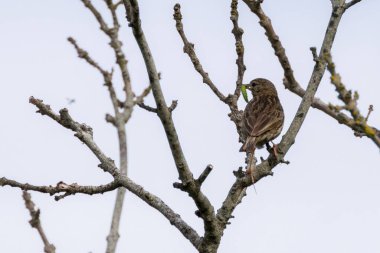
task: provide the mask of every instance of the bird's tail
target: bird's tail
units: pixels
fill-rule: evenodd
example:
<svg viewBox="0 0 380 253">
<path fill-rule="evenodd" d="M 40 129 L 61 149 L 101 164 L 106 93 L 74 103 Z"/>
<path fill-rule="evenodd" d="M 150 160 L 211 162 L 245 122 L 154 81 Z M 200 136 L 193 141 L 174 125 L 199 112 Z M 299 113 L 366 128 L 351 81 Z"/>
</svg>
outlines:
<svg viewBox="0 0 380 253">
<path fill-rule="evenodd" d="M 256 167 L 256 163 L 257 161 L 254 155 L 254 153 L 248 152 L 247 153 L 247 172 L 251 174 L 253 180 L 253 173 Z"/>
<path fill-rule="evenodd" d="M 256 163 L 257 161 L 255 157 L 253 152 L 247 152 L 247 163 L 246 172 L 250 175 L 253 185 L 253 187 L 257 195 L 257 192 L 254 184 L 255 182 L 254 176 L 253 174 L 256 169 Z"/>
<path fill-rule="evenodd" d="M 242 146 L 239 151 L 241 152 L 245 152 L 254 153 L 256 146 L 256 137 L 252 137 L 251 136 L 247 137 L 247 138 L 245 142 Z"/>
</svg>

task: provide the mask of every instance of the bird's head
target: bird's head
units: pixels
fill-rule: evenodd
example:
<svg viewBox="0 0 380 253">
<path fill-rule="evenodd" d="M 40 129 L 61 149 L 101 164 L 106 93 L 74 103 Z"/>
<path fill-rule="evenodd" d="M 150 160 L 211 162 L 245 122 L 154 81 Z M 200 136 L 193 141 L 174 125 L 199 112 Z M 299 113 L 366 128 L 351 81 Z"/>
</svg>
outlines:
<svg viewBox="0 0 380 253">
<path fill-rule="evenodd" d="M 264 95 L 277 95 L 277 92 L 275 87 L 273 83 L 270 81 L 266 79 L 262 78 L 258 78 L 253 80 L 248 84 L 245 84 L 246 89 L 247 89 L 251 91 L 253 96 L 256 96 L 257 94 Z"/>
</svg>

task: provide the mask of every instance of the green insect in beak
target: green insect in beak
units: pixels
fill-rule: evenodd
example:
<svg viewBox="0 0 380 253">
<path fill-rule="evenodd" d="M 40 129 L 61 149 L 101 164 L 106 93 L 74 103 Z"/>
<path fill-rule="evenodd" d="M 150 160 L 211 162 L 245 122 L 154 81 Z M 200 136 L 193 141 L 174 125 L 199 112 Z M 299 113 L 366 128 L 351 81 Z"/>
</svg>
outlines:
<svg viewBox="0 0 380 253">
<path fill-rule="evenodd" d="M 247 103 L 249 102 L 247 92 L 247 84 L 242 84 L 241 89 L 242 94 L 244 99 Z"/>
</svg>

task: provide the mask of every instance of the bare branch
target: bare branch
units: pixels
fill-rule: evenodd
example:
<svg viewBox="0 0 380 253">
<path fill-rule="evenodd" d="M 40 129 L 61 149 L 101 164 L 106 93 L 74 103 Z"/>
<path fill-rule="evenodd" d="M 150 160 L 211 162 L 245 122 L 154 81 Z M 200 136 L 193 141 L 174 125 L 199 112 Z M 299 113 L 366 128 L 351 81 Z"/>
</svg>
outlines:
<svg viewBox="0 0 380 253">
<path fill-rule="evenodd" d="M 157 108 L 154 108 L 143 103 L 143 102 L 139 102 L 141 103 L 138 103 L 138 106 L 143 109 L 144 109 L 149 112 L 158 113 L 158 112 Z M 177 100 L 173 100 L 171 105 L 168 108 L 168 109 L 170 113 L 175 110 L 175 109 L 177 106 L 178 102 Z"/>
<path fill-rule="evenodd" d="M 119 237 L 119 228 L 123 206 L 124 199 L 126 191 L 126 188 L 118 188 L 117 194 L 113 212 L 110 231 L 107 237 L 107 244 L 106 253 L 115 253 L 117 244 Z M 127 175 L 128 171 L 127 158 L 127 148 L 126 131 L 125 126 L 126 120 L 124 117 L 126 114 L 123 115 L 117 112 L 115 120 L 115 126 L 117 130 L 118 135 L 119 149 L 120 171 L 120 175 Z M 125 108 L 125 111 L 129 111 L 129 108 Z"/>
<path fill-rule="evenodd" d="M 310 47 L 310 51 L 312 52 L 313 60 L 315 62 L 319 61 L 319 57 L 318 56 L 316 47 Z"/>
<path fill-rule="evenodd" d="M 116 126 L 116 121 L 115 117 L 114 117 L 111 115 L 107 113 L 105 117 L 106 122 L 110 123 L 115 126 Z"/>
<path fill-rule="evenodd" d="M 194 45 L 188 41 L 183 29 L 182 19 L 181 8 L 179 4 L 174 5 L 174 18 L 176 22 L 176 27 L 179 34 L 184 44 L 184 50 L 188 55 L 194 66 L 196 70 L 203 78 L 203 82 L 207 84 L 220 100 L 229 106 L 231 112 L 228 116 L 236 125 L 239 136 L 242 136 L 241 125 L 241 121 L 243 113 L 242 111 L 238 109 L 237 102 L 240 95 L 240 89 L 245 69 L 243 58 L 244 49 L 241 38 L 243 33 L 242 29 L 238 27 L 237 20 L 237 10 L 238 9 L 234 10 L 235 6 L 233 1 L 230 7 L 232 7 L 231 14 L 236 16 L 231 16 L 231 19 L 236 20 L 232 22 L 235 26 L 232 32 L 236 36 L 237 42 L 237 48 L 236 48 L 238 55 L 237 63 L 238 67 L 238 75 L 237 86 L 233 95 L 231 93 L 226 97 L 221 93 L 213 83 L 206 72 L 204 71 L 196 54 L 194 50 Z M 243 142 L 244 138 L 240 137 L 239 141 Z"/>
<path fill-rule="evenodd" d="M 110 45 L 113 49 L 115 54 L 116 61 L 121 71 L 124 84 L 124 89 L 126 97 L 124 107 L 129 109 L 123 112 L 125 120 L 126 122 L 130 117 L 133 104 L 133 95 L 130 78 L 129 72 L 127 68 L 127 64 L 128 62 L 122 49 L 122 42 L 119 40 L 118 35 L 119 29 L 120 27 L 116 12 L 116 8 L 113 4 L 112 0 L 105 0 L 106 3 L 111 13 L 113 21 L 113 27 L 109 28 L 104 19 L 97 9 L 95 8 L 90 0 L 81 0 L 94 16 L 100 25 L 101 29 L 111 40 Z"/>
<path fill-rule="evenodd" d="M 218 89 L 209 77 L 208 73 L 205 72 L 194 50 L 194 44 L 190 43 L 187 38 L 184 32 L 183 27 L 182 21 L 182 16 L 180 8 L 180 4 L 177 3 L 174 7 L 174 15 L 173 15 L 176 22 L 176 27 L 179 34 L 184 44 L 184 48 L 183 49 L 185 53 L 189 56 L 194 66 L 194 67 L 197 71 L 202 77 L 203 78 L 203 82 L 210 87 L 210 88 L 218 98 L 222 101 L 226 103 L 226 98 Z"/>
<path fill-rule="evenodd" d="M 213 167 L 210 163 L 200 175 L 197 180 L 196 180 L 198 184 L 202 185 L 205 180 L 213 169 Z"/>
<path fill-rule="evenodd" d="M 158 113 L 157 108 L 154 108 L 145 104 L 142 102 L 137 104 L 140 108 L 144 109 L 149 112 L 157 113 L 157 111 Z"/>
<path fill-rule="evenodd" d="M 68 37 L 67 40 L 73 45 L 77 52 L 79 58 L 83 59 L 89 64 L 98 70 L 104 76 L 110 76 L 110 72 L 109 72 L 105 70 L 95 61 L 91 58 L 87 51 L 86 51 L 80 47 L 78 45 L 76 41 L 73 37 Z"/>
<path fill-rule="evenodd" d="M 373 107 L 370 106 L 366 117 L 360 113 L 360 111 L 357 105 L 357 102 L 359 98 L 359 95 L 357 91 L 353 92 L 351 90 L 347 90 L 346 86 L 343 83 L 340 75 L 336 72 L 335 65 L 330 54 L 326 53 L 324 56 L 327 62 L 327 68 L 331 75 L 330 81 L 334 85 L 335 89 L 338 94 L 338 98 L 343 102 L 344 106 L 338 106 L 330 104 L 328 105 L 329 109 L 333 111 L 337 114 L 343 114 L 341 110 L 345 110 L 349 112 L 352 118 L 346 116 L 350 125 L 354 132 L 355 136 L 361 137 L 365 136 L 373 140 L 378 147 L 380 147 L 380 132 L 375 128 L 369 125 L 368 125 L 367 121 L 370 114 L 373 110 Z"/>
<path fill-rule="evenodd" d="M 272 26 L 271 21 L 266 15 L 263 11 L 261 7 L 261 3 L 257 1 L 243 0 L 248 6 L 251 10 L 253 12 L 256 14 L 260 21 L 259 20 L 260 25 L 264 28 L 265 34 L 270 42 L 281 65 L 284 71 L 285 79 L 285 87 L 290 89 L 299 85 L 294 76 L 290 63 L 280 40 L 278 36 L 275 32 Z"/>
<path fill-rule="evenodd" d="M 81 124 L 73 120 L 69 114 L 66 108 L 60 110 L 60 114 L 59 115 L 53 112 L 50 106 L 43 103 L 43 100 L 37 99 L 30 97 L 29 102 L 35 105 L 39 110 L 36 112 L 48 116 L 57 122 L 64 127 L 70 129 L 75 132 L 75 136 L 85 144 L 102 163 L 98 166 L 105 171 L 110 173 L 113 177 L 119 174 L 115 165 L 114 161 L 105 155 L 96 144 L 93 139 L 93 135 L 92 128 L 85 124 Z"/>
<path fill-rule="evenodd" d="M 238 99 L 240 95 L 241 91 L 240 92 L 246 67 L 244 63 L 244 45 L 242 40 L 242 36 L 244 32 L 244 30 L 243 29 L 239 27 L 238 22 L 239 14 L 237 9 L 238 5 L 238 0 L 232 0 L 231 3 L 231 16 L 230 18 L 233 24 L 233 27 L 232 32 L 235 38 L 235 45 L 236 49 L 237 57 L 236 63 L 238 68 L 238 75 L 236 83 L 236 88 L 234 94 L 237 98 Z"/>
<path fill-rule="evenodd" d="M 369 117 L 372 112 L 374 111 L 373 106 L 374 105 L 370 105 L 368 109 L 368 112 L 366 118 L 365 117 L 365 122 L 368 122 Z"/>
<path fill-rule="evenodd" d="M 112 217 L 111 221 L 111 225 L 109 233 L 106 239 L 107 241 L 106 253 L 114 253 L 116 250 L 117 243 L 119 238 L 119 229 L 122 211 L 126 190 L 125 188 L 119 188 L 117 192 L 114 208 Z"/>
<path fill-rule="evenodd" d="M 354 94 L 351 90 L 347 90 L 345 86 L 342 82 L 340 74 L 336 72 L 335 65 L 333 61 L 332 60 L 331 54 L 326 53 L 324 56 L 327 63 L 327 70 L 330 72 L 331 76 L 330 80 L 332 85 L 334 85 L 335 89 L 338 94 L 338 99 L 339 99 L 345 104 L 344 109 L 345 109 L 350 112 L 351 115 L 354 120 L 364 121 L 364 117 L 362 116 L 361 115 L 359 110 L 357 106 L 357 102 L 359 97 L 358 93 L 355 90 Z M 333 106 L 329 107 L 333 108 Z"/>
<path fill-rule="evenodd" d="M 351 0 L 351 1 L 345 4 L 345 8 L 346 10 L 356 4 L 362 1 L 360 0 Z"/>
<path fill-rule="evenodd" d="M 176 227 L 184 236 L 186 238 L 191 242 L 194 247 L 198 249 L 202 241 L 202 239 L 193 228 L 192 228 L 176 213 L 168 206 L 161 199 L 145 190 L 144 188 L 134 183 L 127 177 L 124 175 L 120 177 L 120 183 L 130 191 L 139 197 L 148 204 L 157 210 L 169 220 L 170 224 Z"/>
<path fill-rule="evenodd" d="M 143 31 L 141 25 L 138 2 L 135 0 L 123 0 L 126 9 L 127 19 L 132 30 L 141 52 L 144 59 L 147 71 L 152 88 L 153 95 L 156 102 L 158 112 L 157 113 L 164 127 L 180 179 L 185 186 L 188 193 L 194 201 L 197 207 L 202 214 L 202 218 L 204 222 L 205 232 L 205 236 L 200 246 L 198 244 L 197 249 L 204 247 L 212 241 L 215 243 L 219 244 L 220 238 L 215 238 L 215 232 L 218 231 L 218 224 L 215 216 L 214 209 L 209 200 L 201 191 L 199 185 L 197 185 L 189 168 L 181 147 L 173 121 L 171 117 L 171 113 L 167 106 L 166 102 L 161 89 L 160 80 L 154 61 Z"/>
<path fill-rule="evenodd" d="M 74 38 L 70 37 L 69 36 L 68 40 L 74 47 L 78 53 L 78 57 L 85 60 L 86 62 L 95 68 L 102 74 L 104 81 L 104 85 L 108 88 L 112 104 L 113 104 L 115 114 L 119 113 L 118 112 L 118 101 L 116 93 L 112 83 L 113 71 L 109 72 L 103 69 L 97 62 L 93 60 L 87 51 L 83 49 L 79 46 Z"/>
<path fill-rule="evenodd" d="M 170 113 L 174 111 L 176 108 L 178 104 L 178 100 L 173 100 L 171 104 L 168 108 L 168 109 Z"/>
<path fill-rule="evenodd" d="M 60 110 L 60 116 L 53 112 L 49 105 L 45 105 L 42 100 L 31 97 L 29 101 L 40 109 L 37 112 L 48 116 L 66 128 L 70 129 L 75 132 L 75 136 L 79 139 L 91 150 L 101 163 L 99 167 L 113 176 L 116 182 L 124 187 L 164 215 L 170 222 L 173 225 L 198 249 L 201 240 L 196 231 L 192 228 L 177 214 L 158 197 L 150 193 L 134 182 L 123 173 L 120 172 L 116 167 L 113 160 L 106 156 L 100 149 L 94 141 L 92 137 L 92 129 L 84 124 L 80 124 L 72 119 L 68 113 L 67 109 Z M 2 186 L 1 182 L 0 186 Z"/>
<path fill-rule="evenodd" d="M 68 185 L 60 181 L 56 186 L 36 186 L 28 184 L 23 184 L 16 181 L 5 178 L 0 178 L 0 186 L 7 186 L 16 187 L 25 190 L 35 191 L 52 195 L 63 192 L 66 193 L 71 193 L 96 194 L 102 193 L 116 189 L 118 187 L 123 186 L 161 213 L 169 220 L 171 224 L 178 228 L 178 229 L 184 236 L 190 240 L 192 244 L 197 248 L 200 243 L 201 239 L 195 230 L 194 230 L 177 214 L 158 197 L 148 192 L 142 187 L 131 180 L 126 176 L 121 174 L 116 174 L 116 180 L 106 185 L 96 186 L 80 186 L 76 184 L 72 184 Z M 56 196 L 56 200 L 61 199 L 63 195 L 59 196 Z"/>
<path fill-rule="evenodd" d="M 113 22 L 113 28 L 117 30 L 118 30 L 120 26 L 117 16 L 116 11 L 117 5 L 115 5 L 113 4 L 113 0 L 103 0 L 105 1 L 108 8 L 112 16 Z M 120 5 L 120 2 L 119 3 Z"/>
<path fill-rule="evenodd" d="M 325 70 L 326 63 L 323 59 L 323 54 L 330 52 L 340 20 L 344 12 L 344 8 L 335 8 L 330 18 L 324 40 L 322 44 L 321 51 L 319 55 L 319 60 L 315 62 L 315 66 L 306 91 L 290 126 L 278 146 L 278 158 L 271 153 L 267 159 L 259 164 L 254 172 L 255 183 L 265 176 L 272 175 L 272 170 L 284 157 L 292 145 L 312 103 L 316 92 Z M 248 7 L 260 18 L 260 23 L 266 31 L 266 34 L 274 49 L 284 70 L 286 79 L 291 83 L 290 87 L 298 85 L 294 78 L 290 65 L 280 41 L 278 37 L 275 33 L 269 19 L 265 14 L 261 8 L 260 3 L 244 0 Z M 222 206 L 217 212 L 217 217 L 225 227 L 231 217 L 233 211 L 240 202 L 244 195 L 246 188 L 253 183 L 248 175 L 243 177 L 238 177 L 229 192 Z"/>
<path fill-rule="evenodd" d="M 134 101 L 135 104 L 138 104 L 143 102 L 145 97 L 148 96 L 151 90 L 151 86 L 147 86 L 149 87 L 145 88 L 141 94 L 142 95 L 137 96 Z"/>
<path fill-rule="evenodd" d="M 284 79 L 284 84 L 287 89 L 301 97 L 305 95 L 306 91 L 299 85 L 295 78 L 289 61 L 281 42 L 278 37 L 273 28 L 269 18 L 265 14 L 262 9 L 260 5 L 257 1 L 252 2 L 249 0 L 243 0 L 251 10 L 253 12 L 257 15 L 260 21 L 260 25 L 264 28 L 266 36 L 267 36 L 284 71 L 285 78 Z M 312 107 L 322 111 L 328 115 L 335 119 L 341 124 L 343 124 L 355 130 L 355 122 L 343 113 L 337 112 L 330 108 L 328 104 L 317 98 L 313 99 Z M 371 133 L 368 137 L 380 148 L 380 130 L 372 127 Z M 347 9 L 345 6 L 339 5 L 333 10 L 333 14 L 337 10 Z M 331 29 L 337 29 L 331 25 Z"/>
<path fill-rule="evenodd" d="M 55 196 L 55 200 L 60 200 L 64 197 L 78 193 L 91 195 L 96 194 L 102 194 L 106 192 L 114 190 L 120 186 L 116 181 L 114 181 L 105 185 L 93 186 L 82 186 L 75 183 L 71 184 L 67 184 L 63 182 L 59 182 L 54 186 L 48 185 L 50 186 L 38 186 L 32 185 L 28 183 L 21 183 L 14 180 L 8 179 L 3 176 L 0 180 L 0 186 L 7 186 L 19 188 L 25 191 L 35 191 L 43 193 L 47 193 L 52 196 L 61 193 L 66 193 L 63 195 L 59 195 Z"/>
<path fill-rule="evenodd" d="M 100 29 L 107 34 L 110 33 L 110 30 L 107 24 L 104 20 L 100 13 L 95 7 L 92 3 L 91 0 L 81 0 L 82 2 L 85 6 L 87 8 L 90 10 L 98 22 L 100 26 Z"/>
<path fill-rule="evenodd" d="M 74 184 L 69 185 L 59 182 L 56 187 L 50 186 L 35 186 L 28 184 L 21 184 L 15 181 L 4 178 L 0 178 L 0 186 L 8 185 L 13 187 L 17 187 L 24 190 L 29 190 L 52 194 L 53 195 L 59 192 L 68 192 L 72 189 L 76 193 L 93 194 L 102 193 L 113 190 L 119 186 L 123 186 L 161 213 L 169 220 L 171 224 L 178 228 L 183 235 L 190 240 L 190 241 L 196 248 L 200 243 L 200 238 L 195 230 L 194 230 L 177 214 L 159 198 L 145 190 L 144 188 L 130 180 L 129 178 L 124 175 L 118 175 L 117 180 L 107 185 L 95 187 L 93 186 L 81 186 Z"/>
<path fill-rule="evenodd" d="M 118 35 L 120 27 L 116 11 L 121 2 L 113 4 L 113 0 L 104 0 L 112 16 L 113 23 L 113 27 L 109 28 L 101 15 L 92 4 L 90 0 L 82 0 L 86 7 L 90 10 L 97 20 L 100 25 L 101 29 L 110 39 L 110 45 L 115 54 L 116 62 L 118 65 L 121 72 L 124 85 L 125 98 L 125 102 L 120 106 L 119 100 L 112 84 L 112 75 L 113 71 L 109 74 L 103 71 L 102 73 L 106 84 L 108 88 L 113 106 L 115 116 L 106 115 L 106 121 L 111 123 L 116 127 L 118 135 L 120 164 L 120 172 L 123 174 L 127 174 L 127 149 L 125 125 L 131 117 L 134 105 L 133 96 L 129 72 L 127 68 L 127 64 L 128 62 L 122 49 L 122 43 L 119 39 Z M 118 232 L 125 192 L 125 189 L 121 188 L 117 192 L 117 196 L 112 219 L 110 232 L 107 238 L 107 253 L 115 253 L 117 242 L 119 237 Z M 76 45 L 74 40 L 71 40 L 80 55 L 78 50 L 82 50 Z M 119 112 L 119 106 L 123 110 Z M 89 62 L 88 58 L 84 58 Z M 88 56 L 87 51 L 85 56 Z"/>
<path fill-rule="evenodd" d="M 35 205 L 32 200 L 30 195 L 27 191 L 23 191 L 23 195 L 22 196 L 25 202 L 25 206 L 29 211 L 31 218 L 29 222 L 31 226 L 37 230 L 44 244 L 44 252 L 47 253 L 55 253 L 55 246 L 49 242 L 45 233 L 41 225 L 40 216 L 40 211 L 39 209 L 35 210 Z"/>
<path fill-rule="evenodd" d="M 124 1 L 120 0 L 114 4 L 114 8 L 115 10 L 124 3 L 122 2 Z"/>
</svg>

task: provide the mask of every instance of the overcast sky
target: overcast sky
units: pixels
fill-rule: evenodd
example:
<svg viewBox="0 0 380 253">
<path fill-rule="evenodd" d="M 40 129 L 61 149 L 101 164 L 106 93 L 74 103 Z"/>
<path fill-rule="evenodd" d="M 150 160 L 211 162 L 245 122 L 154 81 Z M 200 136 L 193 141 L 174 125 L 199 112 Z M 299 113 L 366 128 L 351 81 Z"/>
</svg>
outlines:
<svg viewBox="0 0 380 253">
<path fill-rule="evenodd" d="M 60 182 L 96 185 L 109 182 L 112 178 L 97 167 L 98 161 L 70 132 L 48 118 L 34 113 L 36 109 L 27 101 L 31 95 L 44 100 L 56 111 L 66 106 L 76 120 L 92 126 L 95 140 L 107 155 L 117 160 L 118 154 L 115 129 L 104 121 L 104 114 L 113 110 L 100 74 L 79 59 L 66 38 L 71 35 L 105 68 L 110 69 L 114 64 L 113 54 L 108 45 L 108 39 L 98 28 L 98 24 L 80 1 L 14 0 L 0 2 L 0 82 L 2 94 L 0 102 L 0 158 L 0 176 L 40 185 Z M 380 164 L 379 149 L 368 139 L 355 137 L 352 131 L 321 112 L 311 109 L 293 147 L 285 157 L 291 164 L 276 166 L 273 177 L 264 178 L 256 186 L 257 194 L 250 188 L 247 196 L 235 212 L 235 218 L 224 234 L 219 252 L 295 253 L 340 252 L 380 252 Z M 238 152 L 240 146 L 234 125 L 227 117 L 228 110 L 202 82 L 182 48 L 172 17 L 175 0 L 159 1 L 147 0 L 140 3 L 143 26 L 158 68 L 162 73 L 162 86 L 167 102 L 178 98 L 178 106 L 173 116 L 186 157 L 194 175 L 199 175 L 208 163 L 215 168 L 203 186 L 204 191 L 218 210 L 234 180 L 233 171 L 244 164 L 244 154 Z M 370 103 L 376 108 L 368 120 L 371 125 L 380 127 L 380 79 L 379 75 L 380 39 L 380 1 L 364 0 L 346 12 L 341 22 L 332 51 L 333 58 L 346 86 L 360 92 L 359 107 L 365 115 Z M 202 221 L 194 215 L 195 206 L 187 195 L 171 186 L 178 176 L 160 120 L 154 115 L 136 107 L 128 126 L 129 177 L 160 197 L 202 235 Z M 57 202 L 48 194 L 32 193 L 33 200 L 41 210 L 42 223 L 50 241 L 56 246 L 58 252 L 104 253 L 116 191 L 99 196 L 76 195 Z M 224 95 L 233 91 L 236 77 L 234 38 L 231 33 L 230 1 L 194 0 L 181 2 L 185 30 L 207 72 Z M 305 88 L 312 72 L 313 62 L 309 47 L 320 47 L 330 14 L 331 5 L 329 0 L 307 0 L 273 1 L 267 0 L 263 5 L 284 45 L 298 81 Z M 121 226 L 118 252 L 196 252 L 191 244 L 159 213 L 131 194 L 127 193 Z M 291 121 L 300 101 L 299 97 L 284 89 L 282 82 L 283 72 L 256 17 L 240 2 L 240 23 L 244 31 L 246 71 L 245 82 L 258 77 L 265 77 L 275 83 L 286 114 L 284 133 Z M 37 233 L 27 222 L 30 218 L 22 200 L 20 189 L 0 188 L 0 252 L 15 253 L 43 252 L 43 245 Z M 140 53 L 120 10 L 124 47 L 135 93 L 140 93 L 149 83 Z M 327 102 L 339 103 L 326 72 L 317 95 Z M 108 14 L 102 0 L 93 0 L 104 14 Z M 117 90 L 122 90 L 119 76 L 116 80 Z M 258 155 L 267 157 L 267 150 L 259 150 Z M 146 104 L 155 105 L 151 94 Z M 75 99 L 75 103 L 68 105 L 68 98 Z"/>
</svg>

